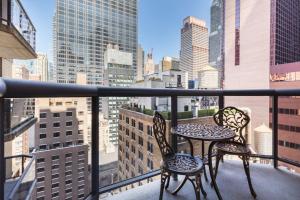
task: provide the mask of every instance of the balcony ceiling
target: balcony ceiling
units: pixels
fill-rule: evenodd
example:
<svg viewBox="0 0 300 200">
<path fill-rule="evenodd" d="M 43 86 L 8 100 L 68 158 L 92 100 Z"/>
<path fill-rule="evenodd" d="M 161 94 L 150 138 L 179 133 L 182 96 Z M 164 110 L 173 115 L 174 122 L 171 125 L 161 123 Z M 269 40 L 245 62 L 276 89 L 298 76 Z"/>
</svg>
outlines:
<svg viewBox="0 0 300 200">
<path fill-rule="evenodd" d="M 0 25 L 0 57 L 10 59 L 35 59 L 36 57 L 36 53 L 19 32 L 13 28 L 5 25 Z"/>
<path fill-rule="evenodd" d="M 300 200 L 300 192 L 299 188 L 300 182 L 300 176 L 296 174 L 293 174 L 284 170 L 274 169 L 271 165 L 251 164 L 250 166 L 252 181 L 255 190 L 257 194 L 257 199 L 264 200 L 272 199 L 273 200 Z M 241 161 L 231 161 L 225 160 L 225 162 L 220 164 L 217 181 L 219 188 L 224 200 L 240 200 L 253 199 L 249 190 L 247 181 Z M 159 199 L 160 181 L 158 180 L 151 183 L 145 184 L 142 186 L 131 189 L 109 197 L 100 198 L 100 199 L 111 200 L 129 200 L 140 199 L 155 200 Z M 194 200 L 195 196 L 194 189 L 190 183 L 186 183 L 183 189 L 175 196 L 165 191 L 163 199 L 166 200 Z M 204 188 L 208 194 L 207 199 L 212 200 L 218 199 L 214 191 L 207 182 L 206 183 L 203 177 Z M 170 185 L 171 190 L 175 188 L 177 183 L 171 180 Z M 202 195 L 200 199 L 204 199 Z M 132 188 L 129 185 L 128 188 Z"/>
</svg>

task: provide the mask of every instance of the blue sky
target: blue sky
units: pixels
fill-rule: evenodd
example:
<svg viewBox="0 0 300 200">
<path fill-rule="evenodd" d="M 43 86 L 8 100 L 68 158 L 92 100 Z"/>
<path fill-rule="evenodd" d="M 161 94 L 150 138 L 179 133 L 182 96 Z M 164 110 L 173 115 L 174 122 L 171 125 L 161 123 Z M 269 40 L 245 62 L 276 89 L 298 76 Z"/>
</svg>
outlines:
<svg viewBox="0 0 300 200">
<path fill-rule="evenodd" d="M 197 17 L 206 21 L 208 28 L 210 23 L 210 8 L 211 0 L 139 0 L 139 17 L 138 15 L 139 25 L 138 31 L 139 38 L 139 42 L 146 51 L 150 51 L 152 47 L 156 64 L 164 56 L 172 56 L 179 57 L 180 41 L 180 29 L 182 25 L 182 20 L 189 15 Z M 37 38 L 36 43 L 38 52 L 47 53 L 51 58 L 52 40 L 52 20 L 54 13 L 55 0 L 22 0 L 24 6 L 31 18 L 37 30 Z"/>
</svg>

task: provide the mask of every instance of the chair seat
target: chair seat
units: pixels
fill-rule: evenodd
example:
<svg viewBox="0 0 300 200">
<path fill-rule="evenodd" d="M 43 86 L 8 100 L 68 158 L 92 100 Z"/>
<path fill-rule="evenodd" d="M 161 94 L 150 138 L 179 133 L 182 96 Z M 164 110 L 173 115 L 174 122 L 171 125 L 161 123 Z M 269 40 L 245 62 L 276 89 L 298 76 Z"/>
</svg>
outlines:
<svg viewBox="0 0 300 200">
<path fill-rule="evenodd" d="M 229 154 L 250 154 L 251 152 L 249 148 L 243 144 L 242 143 L 234 142 L 228 141 L 230 142 L 219 142 L 215 145 L 218 151 L 219 150 L 225 152 Z"/>
<path fill-rule="evenodd" d="M 201 172 L 203 168 L 203 162 L 200 157 L 195 157 L 188 154 L 175 154 L 166 158 L 164 162 L 163 163 L 162 167 L 166 170 L 170 172 L 179 174 L 184 175 L 193 175 L 197 174 Z"/>
</svg>

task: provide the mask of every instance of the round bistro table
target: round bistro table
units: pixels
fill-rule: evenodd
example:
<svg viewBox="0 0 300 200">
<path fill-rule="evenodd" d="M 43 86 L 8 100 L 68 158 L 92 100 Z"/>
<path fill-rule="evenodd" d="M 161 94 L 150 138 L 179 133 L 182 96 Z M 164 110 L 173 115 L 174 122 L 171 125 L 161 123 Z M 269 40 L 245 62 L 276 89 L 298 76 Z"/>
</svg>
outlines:
<svg viewBox="0 0 300 200">
<path fill-rule="evenodd" d="M 222 200 L 222 197 L 219 191 L 217 184 L 215 180 L 214 175 L 212 164 L 212 154 L 213 146 L 218 142 L 223 141 L 227 141 L 234 138 L 236 134 L 233 130 L 220 126 L 215 125 L 199 124 L 181 124 L 176 126 L 173 133 L 188 140 L 201 140 L 202 142 L 206 141 L 210 141 L 211 142 L 208 149 L 208 162 L 210 175 L 212 183 L 219 200 Z"/>
</svg>

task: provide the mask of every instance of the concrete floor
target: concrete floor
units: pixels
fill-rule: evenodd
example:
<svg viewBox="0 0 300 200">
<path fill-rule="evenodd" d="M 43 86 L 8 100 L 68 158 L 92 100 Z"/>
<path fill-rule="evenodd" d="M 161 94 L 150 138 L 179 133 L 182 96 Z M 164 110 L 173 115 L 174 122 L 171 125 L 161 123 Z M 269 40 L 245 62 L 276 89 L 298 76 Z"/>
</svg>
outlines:
<svg viewBox="0 0 300 200">
<path fill-rule="evenodd" d="M 274 169 L 271 165 L 251 164 L 250 166 L 252 181 L 255 190 L 257 194 L 257 200 L 300 200 L 300 176 L 296 174 L 293 174 L 284 170 Z M 238 200 L 253 199 L 249 190 L 247 181 L 242 162 L 236 161 L 225 161 L 225 163 L 220 163 L 220 166 L 217 181 L 219 188 L 224 200 Z M 154 181 L 154 182 L 138 187 L 104 198 L 106 200 L 157 200 L 159 197 L 160 181 Z M 163 200 L 195 200 L 195 194 L 191 183 L 187 182 L 180 192 L 175 196 L 166 191 L 165 190 Z M 208 194 L 207 199 L 212 200 L 217 198 L 214 191 L 203 178 L 204 188 Z M 176 187 L 177 182 L 171 181 L 170 184 L 171 189 Z M 200 199 L 204 199 L 202 195 Z"/>
</svg>

